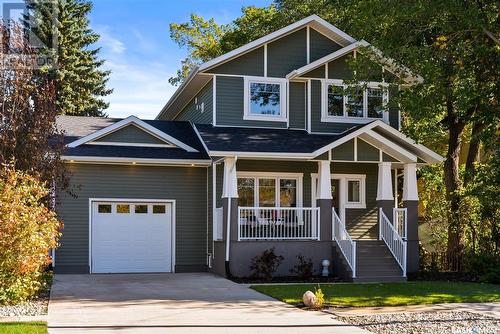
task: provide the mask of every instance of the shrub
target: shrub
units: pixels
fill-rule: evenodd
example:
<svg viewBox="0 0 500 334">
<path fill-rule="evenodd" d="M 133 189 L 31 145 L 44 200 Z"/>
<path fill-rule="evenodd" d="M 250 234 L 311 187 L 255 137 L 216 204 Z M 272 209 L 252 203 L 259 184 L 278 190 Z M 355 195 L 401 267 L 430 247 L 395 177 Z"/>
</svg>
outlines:
<svg viewBox="0 0 500 334">
<path fill-rule="evenodd" d="M 45 185 L 35 177 L 23 172 L 15 171 L 10 164 L 1 168 L 0 173 L 0 304 L 10 304 L 26 300 L 34 296 L 43 286 L 43 271 L 50 262 L 49 249 L 56 247 L 61 225 L 54 212 L 48 209 L 44 202 L 48 198 L 49 192 Z"/>
<path fill-rule="evenodd" d="M 304 280 L 310 280 L 313 276 L 313 264 L 312 259 L 310 259 L 306 260 L 305 257 L 300 254 L 298 256 L 297 254 L 298 263 L 289 271 L 293 274 L 295 274 Z"/>
<path fill-rule="evenodd" d="M 324 294 L 322 291 L 322 290 L 318 284 L 318 288 L 315 288 L 315 293 L 314 293 L 316 298 L 316 302 L 315 307 L 318 308 L 318 309 L 323 307 L 324 303 Z"/>
<path fill-rule="evenodd" d="M 250 268 L 253 277 L 266 279 L 267 280 L 271 280 L 273 274 L 277 269 L 283 260 L 283 256 L 275 254 L 275 247 L 266 250 L 260 255 L 256 256 L 252 258 Z"/>
</svg>

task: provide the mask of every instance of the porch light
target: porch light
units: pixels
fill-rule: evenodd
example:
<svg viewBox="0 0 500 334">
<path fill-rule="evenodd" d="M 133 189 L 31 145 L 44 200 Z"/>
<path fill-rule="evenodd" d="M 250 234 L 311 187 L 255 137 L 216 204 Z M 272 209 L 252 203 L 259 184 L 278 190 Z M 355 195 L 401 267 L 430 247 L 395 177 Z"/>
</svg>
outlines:
<svg viewBox="0 0 500 334">
<path fill-rule="evenodd" d="M 136 164 L 135 160 L 134 162 L 132 162 L 133 165 L 137 165 Z"/>
<path fill-rule="evenodd" d="M 194 165 L 196 164 L 191 164 L 192 167 L 196 166 Z"/>
<path fill-rule="evenodd" d="M 328 277 L 329 273 L 329 269 L 328 269 L 330 265 L 330 261 L 328 259 L 324 259 L 322 262 L 322 268 L 323 266 L 322 275 L 324 277 Z"/>
</svg>

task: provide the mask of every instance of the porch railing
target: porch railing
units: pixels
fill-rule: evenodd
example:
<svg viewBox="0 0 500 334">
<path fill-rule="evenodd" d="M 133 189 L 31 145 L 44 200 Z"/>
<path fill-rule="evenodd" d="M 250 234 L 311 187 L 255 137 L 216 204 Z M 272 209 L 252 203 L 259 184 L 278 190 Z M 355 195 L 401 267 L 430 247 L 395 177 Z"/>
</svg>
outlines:
<svg viewBox="0 0 500 334">
<path fill-rule="evenodd" d="M 341 252 L 346 260 L 352 272 L 352 278 L 356 278 L 356 241 L 353 240 L 346 229 L 345 224 L 339 217 L 336 212 L 334 208 L 332 208 L 332 235 Z"/>
<path fill-rule="evenodd" d="M 238 240 L 319 240 L 320 235 L 319 230 L 319 208 L 305 208 L 261 207 L 239 207 L 238 214 Z"/>
<path fill-rule="evenodd" d="M 399 235 L 404 239 L 407 239 L 407 208 L 394 208 L 393 211 L 393 218 L 394 226 Z"/>
<path fill-rule="evenodd" d="M 379 210 L 379 235 L 380 239 L 384 241 L 387 246 L 395 259 L 401 268 L 403 272 L 403 276 L 406 277 L 407 248 L 407 243 L 400 235 L 384 213 L 381 207 Z"/>
</svg>

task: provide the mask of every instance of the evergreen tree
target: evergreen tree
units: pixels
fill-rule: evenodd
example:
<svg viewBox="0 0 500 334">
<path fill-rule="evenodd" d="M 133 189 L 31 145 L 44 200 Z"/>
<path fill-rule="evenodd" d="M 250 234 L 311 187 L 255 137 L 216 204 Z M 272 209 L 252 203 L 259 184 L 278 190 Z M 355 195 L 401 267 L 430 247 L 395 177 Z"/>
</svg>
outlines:
<svg viewBox="0 0 500 334">
<path fill-rule="evenodd" d="M 56 61 L 56 67 L 44 67 L 40 70 L 42 75 L 47 74 L 55 81 L 57 96 L 57 108 L 61 114 L 89 116 L 104 116 L 103 110 L 110 106 L 102 99 L 113 91 L 106 86 L 110 72 L 100 69 L 105 61 L 98 58 L 99 49 L 91 46 L 101 37 L 89 28 L 89 20 L 87 16 L 92 9 L 92 3 L 85 0 L 26 0 L 31 17 L 23 19 L 26 27 L 45 45 L 41 52 L 53 57 Z"/>
</svg>

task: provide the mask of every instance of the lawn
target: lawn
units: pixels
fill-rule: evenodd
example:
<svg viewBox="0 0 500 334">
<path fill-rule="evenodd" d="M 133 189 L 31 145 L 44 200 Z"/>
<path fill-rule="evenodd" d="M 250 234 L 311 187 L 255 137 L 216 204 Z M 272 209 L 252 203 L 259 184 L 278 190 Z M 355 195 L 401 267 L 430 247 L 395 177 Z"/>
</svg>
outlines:
<svg viewBox="0 0 500 334">
<path fill-rule="evenodd" d="M 389 306 L 446 303 L 473 302 L 500 302 L 500 285 L 477 283 L 447 282 L 410 282 L 406 283 L 389 283 L 355 284 L 340 283 L 336 284 L 319 284 L 325 295 L 325 303 L 330 305 L 359 307 L 374 306 Z M 290 304 L 298 304 L 302 302 L 302 296 L 305 291 L 309 290 L 314 292 L 318 285 L 310 284 L 272 284 L 268 285 L 255 285 L 250 288 Z"/>
<path fill-rule="evenodd" d="M 47 324 L 44 322 L 11 322 L 7 323 L 0 323 L 0 334 L 47 334 Z"/>
</svg>

